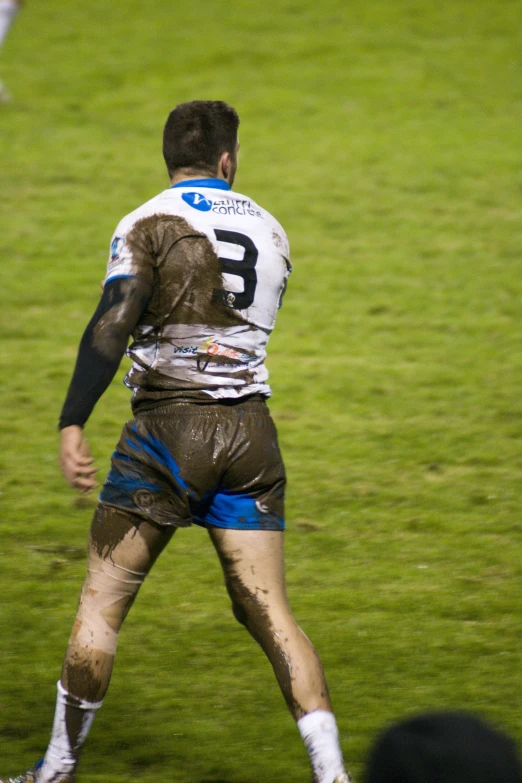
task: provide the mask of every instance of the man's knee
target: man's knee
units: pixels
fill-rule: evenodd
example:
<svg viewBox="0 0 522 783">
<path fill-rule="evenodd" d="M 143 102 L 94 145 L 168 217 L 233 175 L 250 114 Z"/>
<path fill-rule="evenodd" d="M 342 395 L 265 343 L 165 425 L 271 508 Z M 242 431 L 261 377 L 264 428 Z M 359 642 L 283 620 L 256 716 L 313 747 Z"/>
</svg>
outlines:
<svg viewBox="0 0 522 783">
<path fill-rule="evenodd" d="M 262 638 L 271 626 L 269 608 L 261 599 L 257 593 L 250 590 L 238 579 L 229 581 L 227 585 L 229 594 L 232 600 L 232 611 L 235 618 L 240 624 L 244 626 L 258 643 L 262 644 Z"/>
<path fill-rule="evenodd" d="M 86 646 L 114 655 L 116 648 L 119 630 L 147 574 L 128 570 L 114 563 L 109 559 L 100 558 L 92 549 L 89 553 L 88 574 L 83 587 L 76 620 L 71 638 L 71 642 L 77 645 Z"/>
</svg>

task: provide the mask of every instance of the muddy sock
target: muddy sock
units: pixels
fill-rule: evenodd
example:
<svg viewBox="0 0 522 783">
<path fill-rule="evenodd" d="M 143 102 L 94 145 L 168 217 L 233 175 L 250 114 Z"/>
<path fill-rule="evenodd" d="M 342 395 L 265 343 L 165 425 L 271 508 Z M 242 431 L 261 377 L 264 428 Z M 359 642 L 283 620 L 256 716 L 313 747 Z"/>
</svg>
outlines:
<svg viewBox="0 0 522 783">
<path fill-rule="evenodd" d="M 70 775 L 75 771 L 81 748 L 88 734 L 97 710 L 103 702 L 90 702 L 74 697 L 68 693 L 58 681 L 58 692 L 55 715 L 51 739 L 41 768 L 38 773 L 38 783 L 53 783 L 61 780 L 63 776 Z"/>
<path fill-rule="evenodd" d="M 334 714 L 323 710 L 317 710 L 303 716 L 297 723 L 298 728 L 309 755 L 315 782 L 320 783 L 333 783 L 344 771 L 343 759 L 339 743 L 338 731 Z"/>
</svg>

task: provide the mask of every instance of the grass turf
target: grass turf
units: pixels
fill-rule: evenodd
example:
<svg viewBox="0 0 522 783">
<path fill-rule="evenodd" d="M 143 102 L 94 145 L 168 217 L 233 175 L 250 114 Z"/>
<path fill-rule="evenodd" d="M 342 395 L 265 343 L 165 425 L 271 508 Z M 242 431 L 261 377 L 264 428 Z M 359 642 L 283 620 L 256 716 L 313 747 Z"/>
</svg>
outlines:
<svg viewBox="0 0 522 783">
<path fill-rule="evenodd" d="M 369 743 L 385 722 L 409 712 L 441 706 L 470 708 L 504 727 L 520 742 L 520 455 L 522 362 L 519 343 L 522 160 L 519 141 L 522 110 L 522 13 L 518 1 L 373 2 L 235 2 L 230 7 L 196 0 L 188 4 L 62 0 L 28 0 L 1 54 L 1 72 L 15 101 L 0 110 L 2 293 L 0 360 L 3 384 L 0 576 L 0 772 L 18 771 L 44 749 L 50 728 L 56 682 L 83 572 L 83 549 L 91 508 L 71 495 L 57 472 L 55 425 L 81 334 L 98 298 L 111 233 L 120 217 L 166 185 L 160 151 L 161 125 L 173 104 L 196 97 L 225 99 L 237 107 L 242 119 L 240 169 L 236 187 L 274 212 L 290 234 L 295 269 L 269 352 L 274 412 L 289 473 L 287 557 L 289 590 L 296 615 L 319 649 L 325 664 L 349 765 L 359 778 Z M 202 530 L 180 531 L 151 574 L 124 628 L 112 687 L 91 734 L 81 771 L 84 781 L 172 779 L 181 783 L 253 783 L 262 779 L 297 783 L 308 778 L 305 754 L 263 656 L 231 618 L 218 566 Z M 87 427 L 103 475 L 129 406 L 120 373 Z"/>
</svg>

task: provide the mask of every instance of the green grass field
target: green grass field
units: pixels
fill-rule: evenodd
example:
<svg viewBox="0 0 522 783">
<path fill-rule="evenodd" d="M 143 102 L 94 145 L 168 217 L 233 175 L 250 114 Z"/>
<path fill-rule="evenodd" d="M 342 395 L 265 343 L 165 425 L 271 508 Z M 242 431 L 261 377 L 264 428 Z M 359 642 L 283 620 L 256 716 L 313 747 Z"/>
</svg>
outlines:
<svg viewBox="0 0 522 783">
<path fill-rule="evenodd" d="M 95 499 L 76 500 L 58 473 L 56 424 L 81 334 L 98 300 L 111 234 L 120 217 L 167 185 L 160 148 L 162 123 L 175 103 L 196 98 L 222 98 L 236 106 L 242 118 L 238 189 L 271 210 L 288 230 L 295 270 L 271 345 L 272 408 L 289 472 L 287 556 L 289 591 L 296 616 L 323 656 L 349 767 L 360 780 L 368 745 L 385 722 L 419 710 L 442 707 L 468 708 L 504 728 L 521 742 L 521 575 L 522 353 L 520 349 L 522 152 L 522 7 L 517 0 L 374 0 L 302 0 L 215 2 L 27 0 L 0 55 L 0 74 L 14 101 L 0 108 L 1 309 L 0 774 L 20 773 L 46 748 L 54 708 L 55 688 L 83 574 L 86 533 Z M 84 751 L 82 782 L 171 781 L 178 783 L 306 783 L 307 758 L 263 655 L 231 616 L 218 564 L 204 532 L 195 528 L 178 532 L 143 589 L 122 633 L 113 683 Z M 121 370 L 86 429 L 102 478 L 129 408 Z"/>
</svg>

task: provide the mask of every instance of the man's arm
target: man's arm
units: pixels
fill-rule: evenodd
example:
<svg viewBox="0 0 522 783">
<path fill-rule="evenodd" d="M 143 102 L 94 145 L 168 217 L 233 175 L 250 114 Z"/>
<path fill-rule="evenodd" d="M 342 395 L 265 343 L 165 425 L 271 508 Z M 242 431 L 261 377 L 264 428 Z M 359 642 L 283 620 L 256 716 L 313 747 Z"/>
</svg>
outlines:
<svg viewBox="0 0 522 783">
<path fill-rule="evenodd" d="M 87 492 L 96 485 L 94 477 L 95 467 L 82 429 L 97 402 L 112 381 L 124 354 L 130 337 L 147 305 L 152 292 L 152 281 L 140 276 L 114 278 L 106 283 L 98 306 L 82 337 L 73 375 L 59 421 L 61 433 L 60 452 L 60 462 L 63 475 L 70 485 L 82 492 Z"/>
</svg>

